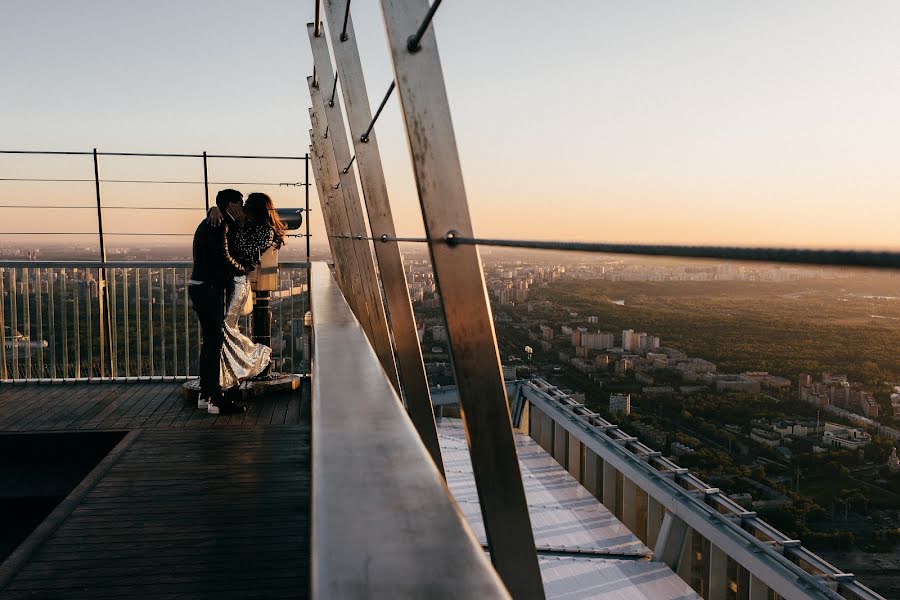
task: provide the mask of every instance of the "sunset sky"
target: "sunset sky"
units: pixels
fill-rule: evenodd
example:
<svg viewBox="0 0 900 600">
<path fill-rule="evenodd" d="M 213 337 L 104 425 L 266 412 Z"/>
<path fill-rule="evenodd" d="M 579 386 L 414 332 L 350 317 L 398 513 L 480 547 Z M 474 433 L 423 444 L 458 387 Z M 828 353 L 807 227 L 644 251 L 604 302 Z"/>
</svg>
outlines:
<svg viewBox="0 0 900 600">
<path fill-rule="evenodd" d="M 624 242 L 896 248 L 900 208 L 900 2 L 873 0 L 863 3 L 814 0 L 739 2 L 570 0 L 565 2 L 446 0 L 436 14 L 436 30 L 476 232 L 482 236 Z M 0 149 L 38 149 L 279 154 L 305 154 L 308 144 L 306 76 L 313 71 L 305 24 L 313 19 L 313 0 L 140 2 L 7 0 L 0 4 Z M 377 126 L 399 233 L 421 235 L 421 219 L 396 95 Z M 378 1 L 353 0 L 352 8 L 372 104 L 378 104 L 392 77 Z M 202 206 L 202 185 L 105 184 L 104 202 L 111 205 Z M 92 231 L 96 214 L 86 209 L 42 211 L 2 208 L 2 231 Z M 92 204 L 93 184 L 0 182 L 0 204 Z M 105 159 L 101 166 L 102 178 L 202 179 L 199 160 Z M 90 158 L 0 157 L 0 178 L 23 177 L 87 178 L 93 176 Z M 203 212 L 119 211 L 107 215 L 107 231 L 189 232 Z M 214 181 L 296 182 L 302 179 L 302 164 L 214 160 L 210 175 Z M 268 187 L 279 206 L 302 204 L 302 188 Z M 314 233 L 322 234 L 320 218 L 314 220 Z"/>
</svg>

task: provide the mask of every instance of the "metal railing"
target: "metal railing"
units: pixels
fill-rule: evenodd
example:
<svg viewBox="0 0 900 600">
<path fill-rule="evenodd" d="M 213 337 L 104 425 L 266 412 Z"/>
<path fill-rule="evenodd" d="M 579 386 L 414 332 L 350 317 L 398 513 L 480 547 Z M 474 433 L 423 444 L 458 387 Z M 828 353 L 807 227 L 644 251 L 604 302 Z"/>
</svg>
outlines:
<svg viewBox="0 0 900 600">
<path fill-rule="evenodd" d="M 0 261 L 0 321 L 5 338 L 0 353 L 0 379 L 4 382 L 52 382 L 63 381 L 185 379 L 196 376 L 200 342 L 199 325 L 188 298 L 187 284 L 192 263 L 181 261 L 122 262 L 106 261 Z M 273 363 L 275 370 L 290 373 L 308 373 L 309 349 L 303 321 L 308 308 L 308 271 L 306 262 L 281 262 L 277 275 L 277 289 L 271 294 Z M 242 330 L 252 335 L 252 318 L 244 317 Z"/>
<path fill-rule="evenodd" d="M 406 418 L 401 400 L 381 367 L 377 355 L 325 264 L 313 263 L 312 294 L 315 357 L 312 376 L 312 405 L 311 598 L 345 597 L 366 598 L 421 597 L 434 598 L 509 598 L 503 585 L 454 503 L 437 467 L 411 421 Z"/>
<path fill-rule="evenodd" d="M 803 546 L 800 541 L 789 537 L 696 476 L 592 411 L 563 391 L 539 378 L 521 385 L 522 396 L 529 404 L 527 415 L 518 425 L 527 432 L 644 542 L 654 548 L 654 559 L 666 562 L 705 598 L 724 598 L 727 586 L 736 589 L 740 597 L 753 597 L 754 587 L 767 593 L 770 588 L 784 598 L 815 598 L 869 600 L 885 600 L 881 596 Z M 666 538 L 665 518 L 682 523 L 680 539 L 670 533 Z M 693 552 L 693 531 L 701 538 L 700 553 Z M 720 554 L 721 560 L 710 560 Z"/>
</svg>

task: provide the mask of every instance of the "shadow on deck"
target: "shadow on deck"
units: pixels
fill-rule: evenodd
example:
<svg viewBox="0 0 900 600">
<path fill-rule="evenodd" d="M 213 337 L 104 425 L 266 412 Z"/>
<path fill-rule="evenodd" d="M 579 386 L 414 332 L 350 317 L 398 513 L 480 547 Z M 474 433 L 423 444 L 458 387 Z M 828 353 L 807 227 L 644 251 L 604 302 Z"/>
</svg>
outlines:
<svg viewBox="0 0 900 600">
<path fill-rule="evenodd" d="M 0 567 L 0 598 L 192 597 L 239 598 L 307 597 L 309 589 L 310 434 L 308 414 L 308 389 L 256 399 L 245 416 L 209 416 L 181 398 L 181 385 L 176 383 L 0 386 L 0 437 L 30 437 L 46 432 L 131 431 Z"/>
</svg>

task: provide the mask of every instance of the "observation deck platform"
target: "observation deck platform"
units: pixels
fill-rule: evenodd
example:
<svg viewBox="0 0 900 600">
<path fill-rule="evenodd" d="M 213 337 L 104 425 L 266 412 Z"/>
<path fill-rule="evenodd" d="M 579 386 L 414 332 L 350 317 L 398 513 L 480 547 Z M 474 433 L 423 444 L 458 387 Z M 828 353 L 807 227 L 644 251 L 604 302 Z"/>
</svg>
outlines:
<svg viewBox="0 0 900 600">
<path fill-rule="evenodd" d="M 1 568 L 0 600 L 27 598 L 301 598 L 309 595 L 310 517 L 310 437 L 308 388 L 255 400 L 244 417 L 210 416 L 182 399 L 180 382 L 34 385 L 0 386 L 0 437 L 24 436 L 66 434 L 122 432 L 124 437 Z M 614 597 L 676 599 L 697 597 L 692 590 L 663 564 L 649 562 L 650 550 L 526 434 L 515 434 L 547 598 Z M 450 490 L 481 545 L 487 546 L 464 433 L 460 420 L 443 418 L 438 429 Z"/>
<path fill-rule="evenodd" d="M 303 598 L 309 594 L 310 435 L 307 386 L 297 392 L 256 399 L 245 416 L 211 416 L 182 399 L 180 382 L 0 386 L 0 437 L 35 438 L 52 445 L 57 434 L 82 435 L 113 430 L 128 433 L 0 567 L 0 599 L 25 598 Z M 3 485 L 5 491 L 46 488 L 45 482 L 21 480 Z"/>
</svg>

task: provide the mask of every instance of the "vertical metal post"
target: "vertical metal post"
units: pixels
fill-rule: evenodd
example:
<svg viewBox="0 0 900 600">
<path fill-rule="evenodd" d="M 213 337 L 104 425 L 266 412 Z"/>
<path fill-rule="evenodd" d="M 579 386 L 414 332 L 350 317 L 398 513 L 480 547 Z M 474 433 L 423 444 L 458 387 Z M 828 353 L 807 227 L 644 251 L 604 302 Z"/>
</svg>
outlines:
<svg viewBox="0 0 900 600">
<path fill-rule="evenodd" d="M 92 313 L 93 311 L 93 306 L 91 298 L 91 290 L 89 285 L 85 286 L 86 326 L 88 337 L 88 361 L 89 365 L 88 370 L 88 378 L 94 378 L 93 362 L 94 358 L 93 344 L 94 346 L 93 321 Z"/>
<path fill-rule="evenodd" d="M 203 172 L 204 182 L 205 204 L 206 210 L 208 214 L 210 207 L 209 193 L 208 170 L 207 152 L 203 150 Z"/>
<path fill-rule="evenodd" d="M 105 266 L 101 266 L 98 272 L 98 282 L 99 288 L 98 293 L 100 353 L 100 377 L 104 378 L 106 369 L 105 354 L 107 349 L 106 344 L 110 344 L 109 348 L 110 358 L 112 354 L 111 340 L 107 339 L 107 332 L 111 326 L 109 313 L 107 307 L 109 299 L 106 281 L 106 271 Z M 101 262 L 105 263 L 107 259 L 102 216 L 101 188 L 99 176 L 99 163 L 97 149 L 93 148 L 94 177 L 98 220 L 98 230 Z"/>
<path fill-rule="evenodd" d="M 432 27 L 422 36 L 420 48 L 412 54 L 407 47 L 409 37 L 417 31 L 430 7 L 427 0 L 381 0 L 393 65 L 434 270 L 441 297 L 472 462 L 492 562 L 514 598 L 544 598 L 544 593 L 516 450 L 491 311 L 480 257 L 476 246 L 455 246 L 447 241 L 456 235 L 474 237 L 437 45 Z"/>
<path fill-rule="evenodd" d="M 326 40 L 322 37 L 315 37 L 312 24 L 308 24 L 308 30 L 320 87 L 310 87 L 314 108 L 321 124 L 325 124 L 330 130 L 329 143 L 323 143 L 326 154 L 326 162 L 334 165 L 334 178 L 327 181 L 340 185 L 344 201 L 350 233 L 353 239 L 349 243 L 354 252 L 359 270 L 363 293 L 362 300 L 368 308 L 369 318 L 369 338 L 390 381 L 399 394 L 401 390 L 391 341 L 390 330 L 377 276 L 370 242 L 365 238 L 369 238 L 354 172 L 345 168 L 351 161 L 349 145 L 344 134 L 345 127 L 339 98 L 334 97 L 332 101 L 324 102 L 321 92 L 322 87 L 329 88 L 336 80 L 332 71 Z"/>
<path fill-rule="evenodd" d="M 141 291 L 140 287 L 141 269 L 137 268 L 134 274 L 135 320 L 136 364 L 136 376 L 143 376 L 142 332 L 141 319 Z"/>
<path fill-rule="evenodd" d="M 174 379 L 178 374 L 178 338 L 177 305 L 177 276 L 176 269 L 172 267 L 172 308 L 171 306 L 172 322 L 172 375 Z"/>
<path fill-rule="evenodd" d="M 72 294 L 73 302 L 73 328 L 75 356 L 74 369 L 74 375 L 76 379 L 81 378 L 82 362 L 81 337 L 81 331 L 82 323 L 79 298 L 80 290 L 80 282 L 77 276 L 78 272 L 74 271 L 76 275 L 73 279 L 73 290 Z"/>
<path fill-rule="evenodd" d="M 187 269 L 182 269 L 183 292 L 183 296 L 182 300 L 183 304 L 184 345 L 184 375 L 190 377 L 190 348 L 189 321 L 190 306 L 188 292 L 189 287 L 188 283 L 189 279 L 189 275 Z"/>
<path fill-rule="evenodd" d="M 148 343 L 149 365 L 150 376 L 155 376 L 154 351 L 154 338 L 153 315 L 153 279 L 152 268 L 148 268 L 147 291 L 147 298 L 148 304 L 147 308 L 148 328 Z"/>
<path fill-rule="evenodd" d="M 37 329 L 38 341 L 42 346 L 44 339 L 43 316 L 43 279 L 44 269 L 38 268 L 36 271 L 36 279 L 35 277 L 36 287 L 35 294 L 37 318 Z M 46 377 L 45 369 L 44 348 L 38 348 L 38 377 L 42 378 Z M 0 330 L 2 330 L 2 322 L 0 322 Z M 0 289 L 0 296 L 2 296 L 2 289 Z"/>
<path fill-rule="evenodd" d="M 28 268 L 22 268 L 22 278 L 23 320 L 23 326 L 27 340 L 25 346 L 25 378 L 29 380 L 32 376 L 32 354 L 31 350 L 32 340 L 32 335 L 30 317 L 30 294 L 29 277 L 30 273 Z"/>
<path fill-rule="evenodd" d="M 4 288 L 4 281 L 6 272 L 6 268 L 0 268 L 0 329 L 3 337 L 0 341 L 0 379 L 7 380 L 9 377 L 7 365 L 5 316 L 6 306 L 6 296 Z"/>
<path fill-rule="evenodd" d="M 118 293 L 116 279 L 116 269 L 111 269 L 107 271 L 107 285 L 108 293 L 106 298 L 109 323 L 110 357 L 110 378 L 119 376 L 118 367 Z"/>
<path fill-rule="evenodd" d="M 68 326 L 68 305 L 67 282 L 67 271 L 63 267 L 60 271 L 60 300 L 62 343 L 62 376 L 64 379 L 68 377 L 69 369 Z"/>
<path fill-rule="evenodd" d="M 165 269 L 161 267 L 159 271 L 160 277 L 160 301 L 159 306 L 160 324 L 159 328 L 160 346 L 161 376 L 165 378 L 167 371 L 166 367 L 167 355 L 166 347 L 165 312 Z"/>
<path fill-rule="evenodd" d="M 19 353 L 18 351 L 19 341 L 15 338 L 18 330 L 17 281 L 17 272 L 14 266 L 10 271 L 10 332 L 13 379 L 19 380 L 20 376 Z"/>
<path fill-rule="evenodd" d="M 125 377 L 131 377 L 130 361 L 131 357 L 130 348 L 130 316 L 129 297 L 128 268 L 122 269 L 123 293 L 123 316 L 125 324 L 124 329 L 124 347 Z"/>
<path fill-rule="evenodd" d="M 348 5 L 342 0 L 326 0 L 324 4 L 336 67 L 339 74 L 348 123 L 372 236 L 377 239 L 384 235 L 395 239 L 396 232 L 376 135 L 372 130 L 363 142 L 362 137 L 373 119 L 351 16 L 346 11 Z M 443 466 L 428 383 L 399 244 L 395 241 L 374 241 L 374 247 L 383 286 L 396 353 L 401 385 L 411 420 L 438 468 L 443 474 Z M 321 46 L 318 53 L 314 50 L 317 62 L 328 55 L 324 36 L 312 36 L 312 44 Z M 346 19 L 345 35 L 341 35 L 342 19 Z M 335 143 L 339 143 L 343 139 L 343 135 L 335 135 Z"/>
<path fill-rule="evenodd" d="M 50 354 L 50 377 L 54 379 L 57 377 L 57 334 L 56 321 L 55 298 L 55 281 L 57 273 L 54 269 L 48 269 L 48 315 Z"/>
</svg>

